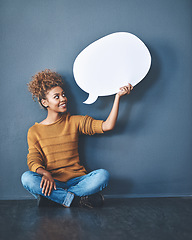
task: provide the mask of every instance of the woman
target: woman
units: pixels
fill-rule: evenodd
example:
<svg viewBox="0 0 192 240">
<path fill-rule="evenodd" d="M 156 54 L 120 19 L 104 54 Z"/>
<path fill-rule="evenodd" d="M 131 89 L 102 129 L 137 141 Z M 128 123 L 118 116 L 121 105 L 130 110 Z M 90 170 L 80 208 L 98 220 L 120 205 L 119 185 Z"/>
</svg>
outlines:
<svg viewBox="0 0 192 240">
<path fill-rule="evenodd" d="M 28 85 L 29 90 L 32 94 L 34 100 L 35 96 L 43 108 L 47 109 L 47 117 L 42 122 L 34 124 L 28 131 L 28 140 L 29 152 L 27 158 L 28 167 L 30 171 L 25 172 L 21 178 L 23 186 L 38 199 L 39 206 L 46 202 L 45 200 L 48 199 L 65 207 L 76 206 L 88 207 L 91 208 L 101 206 L 104 200 L 103 196 L 100 192 L 107 186 L 109 178 L 109 174 L 105 169 L 100 169 L 87 173 L 86 169 L 79 163 L 78 142 L 78 138 L 79 134 L 85 134 L 92 135 L 96 133 L 100 134 L 106 131 L 110 131 L 114 128 L 118 115 L 119 101 L 122 96 L 130 93 L 133 88 L 130 83 L 128 86 L 122 87 L 116 95 L 112 109 L 106 121 L 96 120 L 88 116 L 78 116 L 80 115 L 71 116 L 67 111 L 67 101 L 61 76 L 57 73 L 47 69 L 38 73 L 32 77 L 32 81 Z"/>
</svg>

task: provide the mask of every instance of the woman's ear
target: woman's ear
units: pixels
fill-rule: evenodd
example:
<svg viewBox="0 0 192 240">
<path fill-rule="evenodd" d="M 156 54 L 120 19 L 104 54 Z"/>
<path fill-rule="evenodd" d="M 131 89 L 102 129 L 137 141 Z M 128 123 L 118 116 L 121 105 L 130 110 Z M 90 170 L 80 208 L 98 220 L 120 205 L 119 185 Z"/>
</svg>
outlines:
<svg viewBox="0 0 192 240">
<path fill-rule="evenodd" d="M 41 102 L 41 103 L 46 109 L 48 107 L 48 103 L 46 99 L 42 99 Z"/>
</svg>

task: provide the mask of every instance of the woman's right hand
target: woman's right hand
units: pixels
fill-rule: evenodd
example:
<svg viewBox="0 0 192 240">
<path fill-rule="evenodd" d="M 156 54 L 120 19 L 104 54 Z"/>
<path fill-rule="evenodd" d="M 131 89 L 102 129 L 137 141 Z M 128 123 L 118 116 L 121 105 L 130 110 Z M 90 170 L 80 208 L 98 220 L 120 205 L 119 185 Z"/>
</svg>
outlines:
<svg viewBox="0 0 192 240">
<path fill-rule="evenodd" d="M 46 195 L 50 196 L 52 190 L 55 189 L 56 191 L 56 184 L 50 172 L 47 171 L 42 168 L 38 168 L 37 171 L 37 173 L 42 174 L 42 180 L 41 178 L 40 188 L 42 188 L 42 192 L 46 197 Z"/>
</svg>

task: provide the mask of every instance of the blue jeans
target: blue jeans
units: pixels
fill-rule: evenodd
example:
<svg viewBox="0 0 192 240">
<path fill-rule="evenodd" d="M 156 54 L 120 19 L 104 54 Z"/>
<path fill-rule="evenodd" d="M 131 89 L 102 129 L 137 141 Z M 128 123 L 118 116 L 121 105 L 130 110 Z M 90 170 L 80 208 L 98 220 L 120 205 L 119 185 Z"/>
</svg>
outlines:
<svg viewBox="0 0 192 240">
<path fill-rule="evenodd" d="M 42 193 L 42 189 L 40 187 L 41 180 L 43 176 L 35 172 L 30 171 L 24 172 L 22 176 L 21 177 L 21 181 L 25 189 L 29 191 L 36 199 L 38 195 L 41 195 L 53 201 L 63 205 L 67 207 L 70 207 L 75 195 L 80 197 L 93 194 L 103 190 L 108 184 L 109 178 L 109 172 L 103 169 L 100 169 L 93 171 L 88 174 L 68 180 L 67 182 L 63 182 L 56 180 L 55 179 L 56 186 L 56 190 L 53 189 L 50 195 L 51 196 L 46 196 Z"/>
</svg>

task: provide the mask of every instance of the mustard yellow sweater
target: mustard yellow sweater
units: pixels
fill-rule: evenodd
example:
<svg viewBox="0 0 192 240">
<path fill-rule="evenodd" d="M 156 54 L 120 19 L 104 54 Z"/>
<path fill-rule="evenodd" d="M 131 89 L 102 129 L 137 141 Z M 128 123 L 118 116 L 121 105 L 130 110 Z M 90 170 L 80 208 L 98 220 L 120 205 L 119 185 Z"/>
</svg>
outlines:
<svg viewBox="0 0 192 240">
<path fill-rule="evenodd" d="M 94 119 L 88 116 L 82 116 L 78 115 L 72 116 L 68 113 L 65 113 L 62 117 L 55 122 L 51 124 L 47 125 L 36 123 L 29 129 L 27 138 L 28 142 L 29 152 L 27 156 L 27 161 L 29 169 L 34 172 L 40 167 L 44 168 L 52 174 L 53 178 L 63 182 L 67 181 L 72 178 L 84 175 L 87 173 L 84 167 L 80 164 L 79 160 L 78 145 L 78 140 L 79 134 L 85 134 L 92 135 L 96 133 L 103 133 L 102 128 L 102 122 L 104 121 Z"/>
</svg>

